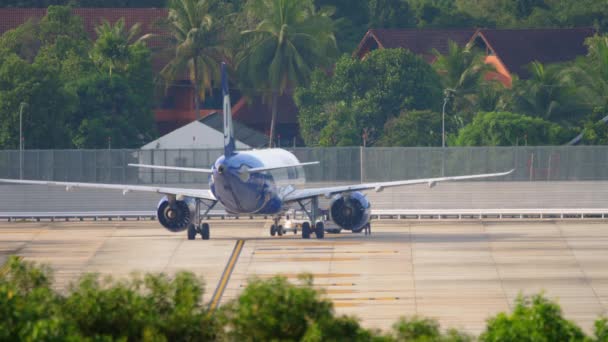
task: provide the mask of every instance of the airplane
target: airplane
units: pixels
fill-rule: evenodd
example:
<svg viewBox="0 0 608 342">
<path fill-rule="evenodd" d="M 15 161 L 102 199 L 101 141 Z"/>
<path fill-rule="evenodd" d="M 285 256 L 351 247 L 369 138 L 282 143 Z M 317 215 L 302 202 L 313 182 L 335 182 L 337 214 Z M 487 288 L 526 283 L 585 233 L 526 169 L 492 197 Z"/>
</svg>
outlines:
<svg viewBox="0 0 608 342">
<path fill-rule="evenodd" d="M 272 148 L 259 150 L 237 151 L 235 145 L 226 64 L 221 64 L 221 80 L 223 96 L 223 114 L 224 152 L 209 169 L 139 164 L 129 164 L 129 166 L 150 169 L 190 172 L 209 174 L 209 190 L 148 186 L 26 180 L 0 179 L 4 183 L 56 186 L 63 186 L 68 190 L 81 188 L 121 190 L 125 195 L 129 192 L 150 192 L 164 195 L 157 206 L 157 218 L 160 224 L 171 232 L 180 232 L 187 231 L 187 239 L 194 240 L 199 233 L 204 241 L 210 239 L 210 225 L 201 220 L 220 202 L 228 213 L 271 216 L 273 220 L 270 230 L 272 235 L 281 234 L 280 218 L 291 208 L 297 206 L 304 211 L 307 220 L 301 224 L 301 235 L 303 239 L 309 239 L 313 233 L 318 239 L 324 239 L 325 229 L 319 208 L 319 196 L 331 199 L 328 212 L 330 220 L 342 229 L 358 233 L 370 225 L 371 203 L 362 191 L 369 190 L 381 191 L 385 188 L 427 183 L 431 187 L 440 182 L 506 176 L 515 170 L 495 173 L 368 183 L 314 188 L 297 189 L 295 185 L 303 183 L 305 179 L 303 167 L 319 164 L 319 162 L 300 162 L 295 155 L 284 149 Z M 205 211 L 201 216 L 201 211 L 203 204 Z"/>
</svg>

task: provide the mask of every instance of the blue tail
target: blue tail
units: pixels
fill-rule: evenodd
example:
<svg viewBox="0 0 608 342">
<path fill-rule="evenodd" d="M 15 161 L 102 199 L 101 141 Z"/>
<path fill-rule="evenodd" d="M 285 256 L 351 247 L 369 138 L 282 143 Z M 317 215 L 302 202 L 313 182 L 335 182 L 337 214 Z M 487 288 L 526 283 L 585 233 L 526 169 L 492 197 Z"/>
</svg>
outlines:
<svg viewBox="0 0 608 342">
<path fill-rule="evenodd" d="M 223 97 L 223 115 L 224 123 L 223 127 L 224 133 L 224 156 L 227 157 L 233 155 L 236 149 L 235 144 L 234 133 L 232 121 L 231 105 L 229 92 L 227 71 L 226 68 L 226 64 L 222 61 L 221 68 L 221 78 Z"/>
</svg>

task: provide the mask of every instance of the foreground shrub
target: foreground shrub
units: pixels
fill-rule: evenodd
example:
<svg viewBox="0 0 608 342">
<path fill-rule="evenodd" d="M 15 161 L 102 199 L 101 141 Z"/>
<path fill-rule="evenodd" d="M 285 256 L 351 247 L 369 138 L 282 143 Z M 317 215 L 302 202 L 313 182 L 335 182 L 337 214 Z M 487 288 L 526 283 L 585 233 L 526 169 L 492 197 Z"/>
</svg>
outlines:
<svg viewBox="0 0 608 342">
<path fill-rule="evenodd" d="M 239 297 L 224 307 L 222 311 L 228 332 L 228 338 L 235 341 L 267 341 L 272 340 L 295 341 L 334 341 L 338 340 L 359 341 L 369 341 L 376 334 L 360 327 L 358 320 L 348 317 L 335 317 L 332 302 L 312 286 L 312 277 L 304 276 L 299 279 L 302 284 L 298 285 L 291 284 L 285 277 L 276 277 L 266 280 L 252 279 Z"/>
<path fill-rule="evenodd" d="M 441 333 L 439 323 L 435 320 L 415 316 L 411 318 L 400 318 L 393 326 L 393 331 L 396 341 L 406 341 L 425 342 L 429 341 L 462 342 L 472 341 L 473 337 L 454 329 L 450 329 L 444 334 Z"/>
<path fill-rule="evenodd" d="M 30 262 L 25 262 L 16 257 L 10 257 L 0 270 L 0 341 L 17 341 L 21 340 L 38 341 L 64 340 L 73 341 L 82 339 L 76 326 L 62 314 L 62 298 L 51 289 L 53 278 L 49 268 L 36 265 Z"/>
<path fill-rule="evenodd" d="M 547 299 L 541 294 L 529 297 L 519 296 L 516 300 L 516 305 L 511 314 L 501 313 L 489 320 L 485 331 L 480 337 L 480 341 L 585 341 L 585 336 L 581 329 L 573 322 L 565 319 L 562 314 L 561 308 L 558 304 Z"/>
<path fill-rule="evenodd" d="M 453 329 L 442 332 L 436 320 L 417 317 L 399 319 L 388 334 L 363 328 L 357 318 L 336 315 L 331 301 L 314 287 L 310 276 L 301 277 L 298 284 L 293 284 L 283 277 L 276 277 L 265 280 L 253 279 L 238 297 L 212 314 L 203 303 L 204 283 L 192 273 L 180 272 L 171 277 L 161 274 L 157 275 L 133 276 L 126 280 L 100 279 L 98 275 L 86 274 L 63 296 L 52 289 L 53 276 L 49 268 L 11 257 L 0 269 L 0 341 L 232 341 L 366 341 L 463 342 L 474 341 L 473 337 Z M 608 341 L 608 319 L 602 318 L 595 322 L 594 337 L 586 336 L 576 324 L 564 318 L 558 304 L 547 299 L 542 294 L 529 297 L 518 296 L 513 313 L 501 313 L 489 320 L 486 329 L 480 337 L 481 341 Z"/>
<path fill-rule="evenodd" d="M 107 278 L 102 281 L 97 275 L 89 274 L 84 276 L 72 287 L 66 296 L 61 296 L 51 289 L 52 277 L 49 269 L 11 257 L 6 263 L 0 276 L 0 340 L 30 340 L 34 341 L 51 340 L 81 340 L 86 337 L 96 340 L 145 340 L 196 341 L 215 340 L 219 329 L 214 317 L 208 313 L 202 302 L 203 282 L 190 273 L 182 272 L 171 278 L 165 275 L 147 275 L 142 278 L 135 275 L 128 280 L 118 281 Z"/>
</svg>

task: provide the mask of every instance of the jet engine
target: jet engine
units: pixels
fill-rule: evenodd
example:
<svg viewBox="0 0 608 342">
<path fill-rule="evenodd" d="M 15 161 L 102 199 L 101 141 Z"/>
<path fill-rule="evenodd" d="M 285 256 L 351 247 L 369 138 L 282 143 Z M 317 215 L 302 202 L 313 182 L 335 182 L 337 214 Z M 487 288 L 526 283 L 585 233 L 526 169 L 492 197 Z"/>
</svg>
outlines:
<svg viewBox="0 0 608 342">
<path fill-rule="evenodd" d="M 172 204 L 166 196 L 158 203 L 157 213 L 158 221 L 168 230 L 172 232 L 180 232 L 186 230 L 189 224 L 193 221 L 196 208 L 194 199 L 190 198 L 186 198 L 182 200 L 175 200 Z"/>
<path fill-rule="evenodd" d="M 354 192 L 341 195 L 336 195 L 332 200 L 330 206 L 330 217 L 337 225 L 344 229 L 356 232 L 360 231 L 369 222 L 371 204 L 362 192 Z"/>
</svg>

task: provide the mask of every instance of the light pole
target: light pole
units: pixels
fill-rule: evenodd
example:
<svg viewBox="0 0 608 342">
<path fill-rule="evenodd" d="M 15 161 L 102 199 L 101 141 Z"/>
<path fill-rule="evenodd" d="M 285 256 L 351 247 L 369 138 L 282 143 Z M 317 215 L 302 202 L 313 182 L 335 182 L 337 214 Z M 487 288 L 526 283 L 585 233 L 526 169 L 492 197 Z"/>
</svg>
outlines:
<svg viewBox="0 0 608 342">
<path fill-rule="evenodd" d="M 27 106 L 27 103 L 23 102 L 20 103 L 19 118 L 19 138 L 20 160 L 20 179 L 23 179 L 23 127 L 23 123 L 22 116 L 24 107 Z"/>
<path fill-rule="evenodd" d="M 455 90 L 450 88 L 446 88 L 444 91 L 444 102 L 442 112 L 442 148 L 445 148 L 445 110 L 448 102 L 451 97 L 452 97 Z"/>
</svg>

